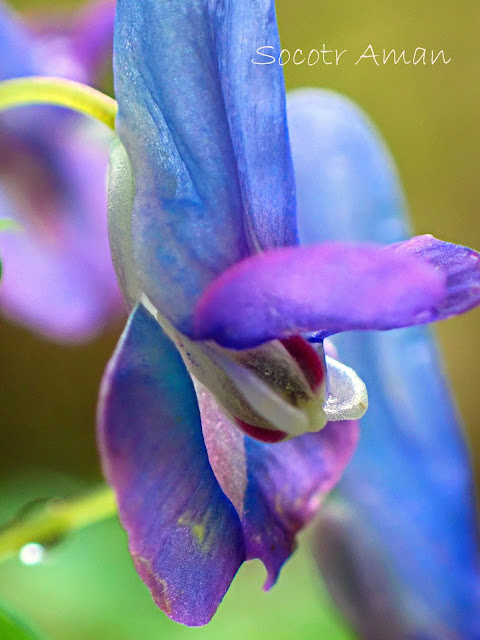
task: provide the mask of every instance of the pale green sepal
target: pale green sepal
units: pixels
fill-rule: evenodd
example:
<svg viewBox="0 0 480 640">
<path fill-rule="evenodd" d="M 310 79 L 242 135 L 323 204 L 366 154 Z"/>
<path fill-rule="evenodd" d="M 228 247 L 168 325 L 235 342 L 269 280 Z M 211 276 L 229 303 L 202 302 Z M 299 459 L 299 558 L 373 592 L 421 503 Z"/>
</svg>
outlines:
<svg viewBox="0 0 480 640">
<path fill-rule="evenodd" d="M 134 177 L 129 159 L 125 148 L 119 138 L 115 138 L 111 146 L 107 188 L 108 196 L 108 229 L 112 258 L 119 284 L 125 299 L 132 309 L 140 299 L 141 295 L 134 269 L 132 243 L 132 234 L 131 227 L 133 202 L 135 191 Z"/>
</svg>

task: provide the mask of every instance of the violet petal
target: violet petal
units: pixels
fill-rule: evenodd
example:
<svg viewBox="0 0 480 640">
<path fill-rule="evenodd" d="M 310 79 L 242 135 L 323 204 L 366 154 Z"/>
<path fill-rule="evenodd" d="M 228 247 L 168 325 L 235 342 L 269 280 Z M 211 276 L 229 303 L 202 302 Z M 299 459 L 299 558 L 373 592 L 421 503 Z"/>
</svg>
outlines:
<svg viewBox="0 0 480 640">
<path fill-rule="evenodd" d="M 194 337 L 198 339 L 213 339 L 223 346 L 233 348 L 253 347 L 266 341 L 292 334 L 322 330 L 330 333 L 354 329 L 389 329 L 432 320 L 437 307 L 445 298 L 446 273 L 416 256 L 402 255 L 400 249 L 387 249 L 373 245 L 358 245 L 339 243 L 324 243 L 307 247 L 273 250 L 245 260 L 226 271 L 206 291 L 195 308 Z M 450 250 L 447 243 L 440 243 L 446 250 Z M 459 253 L 464 254 L 464 248 L 457 248 Z"/>
<path fill-rule="evenodd" d="M 358 439 L 358 422 L 352 421 L 329 423 L 320 432 L 303 435 L 284 443 L 264 444 L 244 435 L 226 418 L 213 397 L 203 386 L 199 388 L 199 399 L 205 440 L 211 465 L 224 491 L 236 508 L 243 526 L 247 559 L 259 558 L 264 564 L 268 573 L 265 588 L 269 589 L 275 582 L 282 566 L 296 547 L 295 536 L 314 516 L 322 498 L 339 480 L 355 449 Z"/>
<path fill-rule="evenodd" d="M 151 591 L 156 602 L 170 618 L 191 626 L 205 625 L 214 613 L 245 557 L 241 526 L 234 508 L 221 489 L 210 467 L 203 438 L 196 396 L 191 379 L 176 348 L 154 319 L 141 305 L 133 311 L 115 353 L 107 369 L 102 387 L 99 411 L 99 442 L 105 474 L 116 492 L 121 522 L 128 533 L 130 550 L 138 572 Z"/>
</svg>

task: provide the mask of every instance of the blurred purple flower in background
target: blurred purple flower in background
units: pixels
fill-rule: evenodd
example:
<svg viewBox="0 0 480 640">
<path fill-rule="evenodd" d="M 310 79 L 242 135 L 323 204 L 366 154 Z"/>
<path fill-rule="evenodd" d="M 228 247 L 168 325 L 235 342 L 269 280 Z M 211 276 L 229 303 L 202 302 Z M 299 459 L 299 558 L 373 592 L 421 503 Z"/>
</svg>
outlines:
<svg viewBox="0 0 480 640">
<path fill-rule="evenodd" d="M 466 311 L 480 303 L 479 256 L 474 251 L 423 236 L 389 246 L 335 243 L 298 246 L 295 183 L 287 126 L 282 68 L 254 66 L 250 60 L 259 42 L 279 47 L 273 0 L 245 4 L 196 0 L 163 3 L 153 0 L 118 0 L 115 37 L 114 68 L 120 141 L 112 149 L 109 185 L 109 223 L 113 257 L 123 292 L 133 311 L 104 379 L 99 406 L 99 441 L 106 476 L 114 488 L 136 567 L 159 605 L 171 618 L 192 626 L 208 623 L 243 560 L 259 557 L 267 567 L 269 588 L 293 549 L 295 533 L 311 518 L 322 496 L 336 484 L 357 441 L 357 419 L 365 412 L 367 401 L 365 387 L 355 372 L 322 352 L 323 337 L 351 329 L 386 329 L 426 323 Z M 300 203 L 305 196 L 301 182 L 296 185 Z M 315 150 L 308 138 L 304 142 L 304 153 Z M 306 336 L 317 342 L 316 349 L 307 342 Z"/>
<path fill-rule="evenodd" d="M 105 170 L 109 141 L 102 127 L 64 109 L 52 107 L 25 107 L 2 115 L 0 121 L 0 217 L 10 218 L 19 223 L 22 229 L 0 235 L 0 248 L 4 269 L 0 293 L 0 310 L 10 319 L 53 339 L 70 341 L 86 339 L 96 333 L 114 316 L 119 314 L 122 306 L 109 254 L 106 224 Z M 94 3 L 64 26 L 59 16 L 28 27 L 4 6 L 0 5 L 0 80 L 31 75 L 55 75 L 93 84 L 107 65 L 113 37 L 114 2 Z"/>
<path fill-rule="evenodd" d="M 334 338 L 340 357 L 359 372 L 369 389 L 370 407 L 362 420 L 360 444 L 332 499 L 322 508 L 315 540 L 316 555 L 334 599 L 361 638 L 368 640 L 472 640 L 480 638 L 480 575 L 474 485 L 468 451 L 430 330 L 419 327 L 391 332 L 353 332 Z M 289 127 L 297 183 L 299 235 L 302 244 L 336 240 L 392 242 L 404 240 L 409 234 L 405 206 L 393 163 L 375 128 L 351 102 L 328 91 L 303 91 L 291 93 L 288 105 Z"/>
</svg>

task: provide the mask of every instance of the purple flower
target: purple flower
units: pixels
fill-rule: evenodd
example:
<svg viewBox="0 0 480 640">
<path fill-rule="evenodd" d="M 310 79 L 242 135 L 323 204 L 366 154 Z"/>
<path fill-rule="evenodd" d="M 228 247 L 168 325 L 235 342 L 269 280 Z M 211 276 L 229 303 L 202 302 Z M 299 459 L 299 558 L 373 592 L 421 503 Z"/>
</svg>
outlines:
<svg viewBox="0 0 480 640">
<path fill-rule="evenodd" d="M 22 231 L 1 233 L 0 246 L 4 270 L 0 293 L 0 308 L 6 316 L 51 338 L 59 340 L 81 340 L 98 332 L 112 317 L 120 313 L 122 305 L 110 259 L 106 226 L 104 186 L 108 141 L 102 129 L 65 110 L 51 107 L 29 107 L 2 114 L 0 125 L 0 216 L 14 219 L 22 226 Z M 76 80 L 93 82 L 106 63 L 113 36 L 114 3 L 93 4 L 76 18 L 74 25 L 62 27 L 52 23 L 29 29 L 4 7 L 0 5 L 0 80 L 30 75 L 62 75 Z"/>
<path fill-rule="evenodd" d="M 117 125 L 120 140 L 112 150 L 109 186 L 109 224 L 113 258 L 123 291 L 133 311 L 103 381 L 99 408 L 99 441 L 106 476 L 114 488 L 135 564 L 159 606 L 173 619 L 193 626 L 209 621 L 242 561 L 258 557 L 268 570 L 267 589 L 294 548 L 294 534 L 311 518 L 323 495 L 335 485 L 352 453 L 357 439 L 357 422 L 368 406 L 365 386 L 354 372 L 323 352 L 322 339 L 330 334 L 351 329 L 386 329 L 428 322 L 466 311 L 480 302 L 478 253 L 425 236 L 391 246 L 331 243 L 298 247 L 295 184 L 287 127 L 284 85 L 281 67 L 252 65 L 251 59 L 260 42 L 279 48 L 273 1 L 239 2 L 119 0 L 115 27 L 114 70 L 119 113 Z M 316 349 L 304 337 L 317 340 Z"/>
</svg>

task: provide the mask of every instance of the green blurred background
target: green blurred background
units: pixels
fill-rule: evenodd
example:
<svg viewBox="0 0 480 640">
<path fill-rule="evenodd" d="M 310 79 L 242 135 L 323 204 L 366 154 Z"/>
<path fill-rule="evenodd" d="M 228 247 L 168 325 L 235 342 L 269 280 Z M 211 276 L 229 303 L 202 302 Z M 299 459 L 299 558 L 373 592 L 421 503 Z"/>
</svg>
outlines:
<svg viewBox="0 0 480 640">
<path fill-rule="evenodd" d="M 403 0 L 394 3 L 383 0 L 343 0 L 327 3 L 314 0 L 276 0 L 283 47 L 292 49 L 349 49 L 340 66 L 285 65 L 286 85 L 291 88 L 307 85 L 328 87 L 341 91 L 356 100 L 374 119 L 394 154 L 404 184 L 416 233 L 430 232 L 439 237 L 480 249 L 480 187 L 477 173 L 480 166 L 480 88 L 478 82 L 480 67 L 480 8 L 476 0 Z M 94 639 L 137 640 L 181 638 L 195 634 L 204 638 L 352 638 L 332 612 L 304 545 L 285 569 L 278 586 L 269 594 L 262 594 L 263 569 L 254 563 L 244 567 L 211 625 L 201 630 L 189 630 L 170 622 L 154 605 L 131 567 L 124 534 L 114 521 L 100 524 L 75 535 L 50 552 L 42 566 L 24 567 L 15 559 L 0 567 L 0 597 L 28 616 L 33 624 L 51 638 L 66 640 Z M 49 343 L 3 321 L 0 325 L 0 424 L 2 428 L 0 506 L 0 519 L 8 519 L 26 500 L 45 495 L 65 495 L 101 479 L 94 437 L 94 414 L 99 380 L 119 334 L 120 324 L 87 346 L 65 348 Z M 438 327 L 447 365 L 472 446 L 477 478 L 480 467 L 480 394 L 477 388 L 480 377 L 480 310 L 443 323 Z M 444 49 L 451 64 L 431 66 L 376 66 L 371 62 L 353 64 L 370 43 L 376 49 Z M 44 0 L 17 0 L 10 4 L 24 11 L 53 8 Z M 81 3 L 72 1 L 62 4 L 74 7 Z"/>
</svg>

